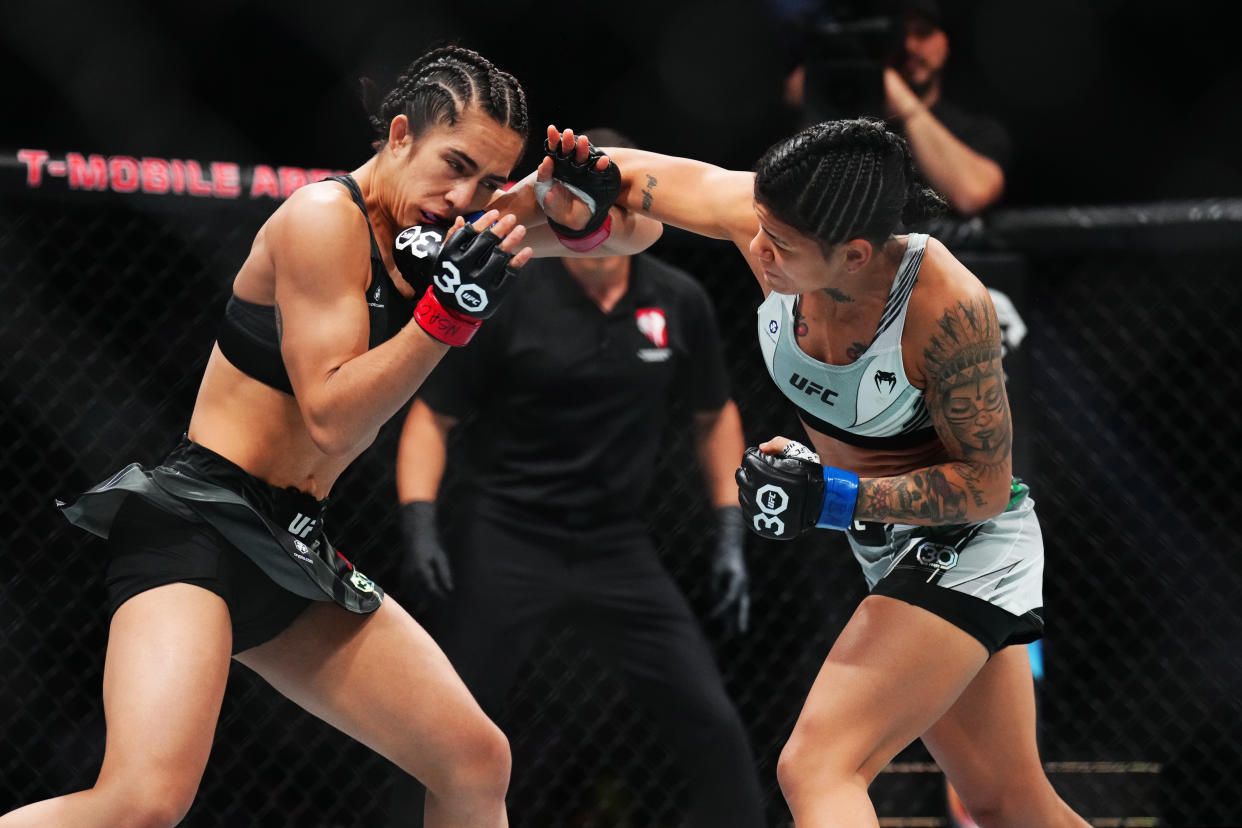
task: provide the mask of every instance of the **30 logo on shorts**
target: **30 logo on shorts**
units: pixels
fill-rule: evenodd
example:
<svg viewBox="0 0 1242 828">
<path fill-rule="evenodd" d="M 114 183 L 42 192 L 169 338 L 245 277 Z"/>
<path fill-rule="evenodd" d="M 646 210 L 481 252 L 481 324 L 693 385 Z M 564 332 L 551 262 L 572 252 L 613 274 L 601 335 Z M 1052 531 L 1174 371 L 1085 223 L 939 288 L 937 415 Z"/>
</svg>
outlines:
<svg viewBox="0 0 1242 828">
<path fill-rule="evenodd" d="M 959 553 L 951 546 L 925 541 L 918 546 L 915 551 L 915 557 L 919 564 L 939 570 L 950 570 L 958 564 Z"/>
</svg>

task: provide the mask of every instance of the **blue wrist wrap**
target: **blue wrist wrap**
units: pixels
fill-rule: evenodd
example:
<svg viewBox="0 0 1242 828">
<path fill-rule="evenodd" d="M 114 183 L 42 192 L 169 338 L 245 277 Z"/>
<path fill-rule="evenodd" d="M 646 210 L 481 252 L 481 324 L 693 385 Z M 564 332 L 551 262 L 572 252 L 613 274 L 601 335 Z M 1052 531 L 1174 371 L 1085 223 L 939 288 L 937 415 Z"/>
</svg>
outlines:
<svg viewBox="0 0 1242 828">
<path fill-rule="evenodd" d="M 821 528 L 844 530 L 851 526 L 858 493 L 859 477 L 855 473 L 830 466 L 823 466 L 822 471 L 825 487 L 823 503 L 816 525 Z"/>
</svg>

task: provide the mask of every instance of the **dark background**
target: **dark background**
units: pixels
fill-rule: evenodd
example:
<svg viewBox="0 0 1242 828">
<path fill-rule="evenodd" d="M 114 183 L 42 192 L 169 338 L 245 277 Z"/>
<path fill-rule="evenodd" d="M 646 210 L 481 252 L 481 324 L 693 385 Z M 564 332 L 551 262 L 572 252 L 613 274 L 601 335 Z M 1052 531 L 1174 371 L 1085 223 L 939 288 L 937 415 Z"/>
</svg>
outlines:
<svg viewBox="0 0 1242 828">
<path fill-rule="evenodd" d="M 945 0 L 953 36 L 950 89 L 1006 122 L 1018 145 L 1007 205 L 1063 208 L 994 215 L 985 228 L 1010 251 L 976 250 L 971 266 L 991 283 L 1006 267 L 1024 279 L 1030 385 L 1014 415 L 1029 422 L 1030 470 L 1047 545 L 1048 673 L 1040 692 L 1043 751 L 1058 789 L 1091 818 L 1151 815 L 1167 826 L 1242 826 L 1242 556 L 1239 544 L 1242 419 L 1238 414 L 1242 259 L 1242 183 L 1235 159 L 1242 67 L 1233 52 L 1239 16 L 1190 3 L 1051 0 L 1037 4 Z M 357 76 L 370 75 L 384 88 L 429 43 L 456 36 L 524 79 L 534 125 L 617 126 L 648 147 L 744 168 L 795 121 L 778 101 L 790 51 L 763 5 L 732 0 L 595 7 L 480 4 L 231 2 L 30 2 L 0 6 L 0 156 L 20 148 L 350 169 L 366 160 L 371 137 L 357 97 Z M 196 199 L 44 199 L 21 192 L 0 201 L 0 465 L 10 482 L 0 503 L 6 570 L 0 581 L 0 809 L 92 784 L 104 736 L 98 690 L 106 632 L 100 547 L 61 519 L 50 498 L 79 491 L 131 459 L 154 463 L 183 429 L 231 278 L 269 203 Z M 504 720 L 519 771 L 511 790 L 515 826 L 603 825 L 608 781 L 620 778 L 643 828 L 676 824 L 681 790 L 664 742 L 612 679 L 559 640 L 533 663 Z M 381 759 L 297 711 L 242 669 L 233 672 L 213 756 L 188 826 L 378 825 L 385 805 L 387 769 Z M 774 763 L 820 660 L 862 593 L 854 561 L 822 533 L 800 548 L 751 541 L 752 632 L 738 639 L 706 625 L 750 733 L 774 824 L 785 817 Z M 666 234 L 661 255 L 712 282 L 748 438 L 768 437 L 791 415 L 768 381 L 753 344 L 755 285 L 731 245 Z M 342 479 L 332 538 L 382 584 L 394 584 L 399 543 L 392 510 L 393 430 Z M 683 507 L 702 491 L 695 483 L 652 513 L 666 562 L 700 612 L 705 609 L 703 516 Z M 884 815 L 943 813 L 939 776 L 891 773 L 874 786 Z M 1084 211 L 1082 205 L 1137 204 L 1195 198 L 1193 210 Z M 673 453 L 668 469 L 693 478 Z"/>
<path fill-rule="evenodd" d="M 776 25 L 769 0 L 639 0 L 610 4 L 277 0 L 188 2 L 17 0 L 0 10 L 0 151 L 31 147 L 49 150 L 141 155 L 351 169 L 367 158 L 371 136 L 359 103 L 357 77 L 370 75 L 386 92 L 402 68 L 428 45 L 447 38 L 477 49 L 524 81 L 536 136 L 547 122 L 583 129 L 607 123 L 629 133 L 647 148 L 746 169 L 766 146 L 791 131 L 793 116 L 780 103 L 780 85 L 790 59 L 790 45 Z M 1237 59 L 1238 4 L 1107 0 L 1047 0 L 1037 3 L 944 0 L 952 46 L 947 85 L 953 97 L 998 116 L 1012 131 L 1017 149 L 1006 206 L 1136 203 L 1160 199 L 1238 195 L 1242 184 L 1234 149 L 1242 118 L 1242 63 Z M 534 164 L 529 152 L 520 173 Z"/>
</svg>

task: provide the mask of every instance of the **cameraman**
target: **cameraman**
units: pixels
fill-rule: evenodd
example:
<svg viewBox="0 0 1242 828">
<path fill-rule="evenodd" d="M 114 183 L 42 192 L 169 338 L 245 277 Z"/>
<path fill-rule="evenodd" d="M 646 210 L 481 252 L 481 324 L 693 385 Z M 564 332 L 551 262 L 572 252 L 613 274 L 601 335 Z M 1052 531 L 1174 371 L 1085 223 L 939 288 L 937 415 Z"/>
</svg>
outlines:
<svg viewBox="0 0 1242 828">
<path fill-rule="evenodd" d="M 864 115 L 883 116 L 907 137 L 920 173 L 960 216 L 973 216 L 994 205 L 1002 196 L 1012 150 L 1010 137 L 1002 124 L 991 117 L 968 111 L 943 96 L 943 77 L 950 51 L 943 13 L 937 0 L 892 0 L 875 7 L 875 17 L 850 19 L 845 23 L 822 23 L 823 2 L 819 21 L 803 13 L 802 20 L 812 22 L 804 56 L 822 61 L 808 74 L 806 59 L 792 71 L 786 82 L 786 102 L 800 108 L 807 122 Z M 839 21 L 843 9 L 855 14 L 846 4 L 832 4 Z M 842 88 L 860 83 L 866 88 L 848 95 Z M 840 111 L 846 99 L 858 111 Z M 886 35 L 884 21 L 892 25 Z M 860 82 L 858 73 L 868 75 Z"/>
</svg>

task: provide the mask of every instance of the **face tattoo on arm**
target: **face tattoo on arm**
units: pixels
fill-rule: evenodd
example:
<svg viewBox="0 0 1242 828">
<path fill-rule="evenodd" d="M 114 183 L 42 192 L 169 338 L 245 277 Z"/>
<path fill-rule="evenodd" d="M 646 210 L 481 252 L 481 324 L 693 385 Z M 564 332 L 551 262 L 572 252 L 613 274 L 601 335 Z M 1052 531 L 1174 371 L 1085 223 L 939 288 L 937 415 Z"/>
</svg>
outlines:
<svg viewBox="0 0 1242 828">
<path fill-rule="evenodd" d="M 929 380 L 928 406 L 932 417 L 948 427 L 939 430 L 956 440 L 957 445 L 949 448 L 965 459 L 959 469 L 976 504 L 982 504 L 983 496 L 977 483 L 1004 472 L 1012 447 L 1012 427 L 1005 391 L 1001 354 L 999 321 L 989 303 L 977 299 L 958 303 L 955 309 L 946 310 L 939 323 L 941 333 L 933 338 L 925 353 Z"/>
<path fill-rule="evenodd" d="M 860 511 L 891 514 L 894 519 L 916 518 L 942 524 L 966 522 L 968 498 L 981 507 L 985 503 L 981 482 L 1004 472 L 1012 443 L 1011 421 L 1004 391 L 998 321 L 987 302 L 972 300 L 946 310 L 939 322 L 940 333 L 933 337 L 926 351 L 928 381 L 927 406 L 942 438 L 953 441 L 949 451 L 963 459 L 951 465 L 957 474 L 953 477 L 934 467 L 900 477 L 875 479 L 860 494 Z"/>
</svg>

